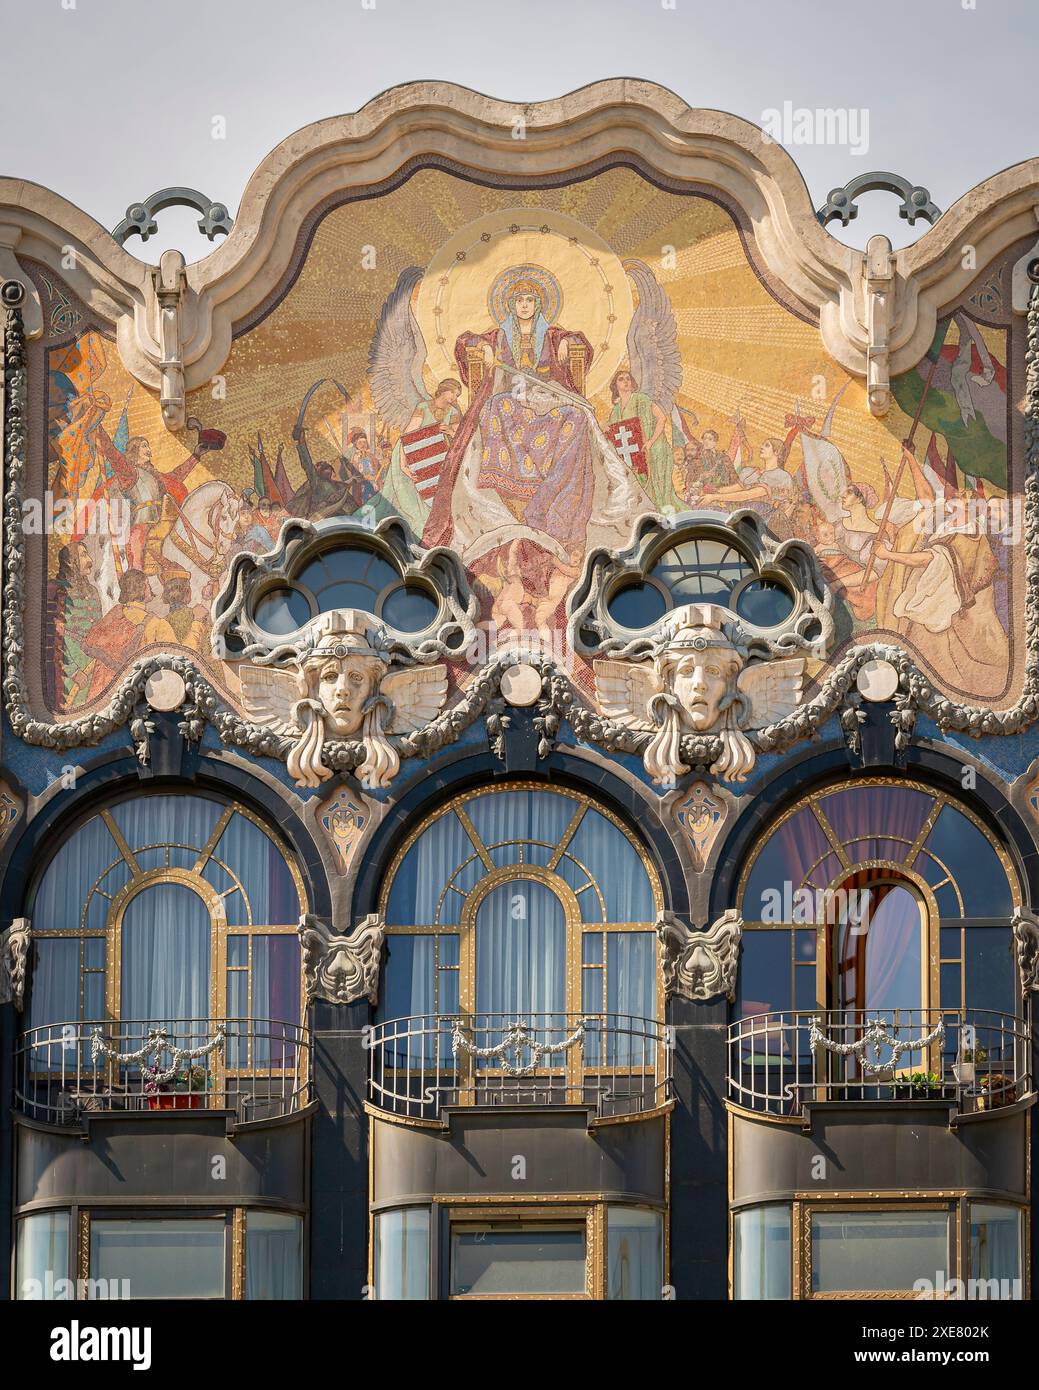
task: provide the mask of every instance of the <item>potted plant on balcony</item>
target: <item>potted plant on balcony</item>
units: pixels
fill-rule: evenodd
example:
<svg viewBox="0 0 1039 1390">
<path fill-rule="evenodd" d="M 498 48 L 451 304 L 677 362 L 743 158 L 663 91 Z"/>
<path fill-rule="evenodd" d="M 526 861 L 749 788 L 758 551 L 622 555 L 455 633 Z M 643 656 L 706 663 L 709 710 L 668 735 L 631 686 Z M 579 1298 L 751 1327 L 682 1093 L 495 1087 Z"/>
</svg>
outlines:
<svg viewBox="0 0 1039 1390">
<path fill-rule="evenodd" d="M 908 1100 L 929 1100 L 948 1099 L 950 1090 L 943 1083 L 940 1075 L 932 1071 L 918 1071 L 910 1074 L 894 1086 L 895 1099 Z"/>
<path fill-rule="evenodd" d="M 1000 1073 L 991 1073 L 981 1079 L 978 1101 L 978 1109 L 983 1111 L 990 1110 L 1013 1103 L 1016 1098 L 1016 1084 L 1012 1078 Z"/>
<path fill-rule="evenodd" d="M 977 1065 L 986 1063 L 987 1053 L 985 1049 L 980 1047 L 966 1047 L 962 1051 L 958 1060 L 951 1066 L 956 1082 L 961 1085 L 975 1085 Z"/>
<path fill-rule="evenodd" d="M 169 1080 L 157 1080 L 162 1071 L 157 1067 L 145 1068 L 146 1079 L 144 1088 L 150 1109 L 167 1110 L 193 1109 L 202 1108 L 209 1080 L 206 1068 L 196 1064 L 178 1072 Z"/>
</svg>

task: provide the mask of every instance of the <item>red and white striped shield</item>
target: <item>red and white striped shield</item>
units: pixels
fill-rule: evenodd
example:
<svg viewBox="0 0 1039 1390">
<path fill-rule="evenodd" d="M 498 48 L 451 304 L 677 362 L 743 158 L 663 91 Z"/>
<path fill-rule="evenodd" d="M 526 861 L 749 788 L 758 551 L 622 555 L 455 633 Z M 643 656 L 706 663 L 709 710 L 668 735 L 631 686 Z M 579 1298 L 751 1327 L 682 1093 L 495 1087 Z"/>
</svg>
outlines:
<svg viewBox="0 0 1039 1390">
<path fill-rule="evenodd" d="M 402 463 L 406 473 L 411 477 L 423 502 L 430 504 L 437 487 L 448 450 L 448 445 L 441 426 L 434 424 L 404 435 L 401 440 Z"/>
</svg>

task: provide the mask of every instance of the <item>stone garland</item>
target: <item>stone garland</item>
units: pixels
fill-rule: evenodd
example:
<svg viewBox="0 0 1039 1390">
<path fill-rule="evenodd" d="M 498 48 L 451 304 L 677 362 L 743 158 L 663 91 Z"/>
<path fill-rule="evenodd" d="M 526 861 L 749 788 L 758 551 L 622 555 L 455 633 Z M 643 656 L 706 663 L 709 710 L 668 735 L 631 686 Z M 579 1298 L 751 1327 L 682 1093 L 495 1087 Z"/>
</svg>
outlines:
<svg viewBox="0 0 1039 1390">
<path fill-rule="evenodd" d="M 90 746 L 128 723 L 138 759 L 147 763 L 151 724 L 144 701 L 144 684 L 157 671 L 172 670 L 183 678 L 187 692 L 178 729 L 186 740 L 198 743 L 208 722 L 224 743 L 256 755 L 285 760 L 293 741 L 247 721 L 228 705 L 188 657 L 161 654 L 134 663 L 104 710 L 75 719 L 47 721 L 33 717 L 24 672 L 25 561 L 22 510 L 27 464 L 27 371 L 21 310 L 8 307 L 4 332 L 6 417 L 4 442 L 6 489 L 3 514 L 4 585 L 3 590 L 4 701 L 13 732 L 27 743 L 56 750 Z M 918 715 L 930 717 L 943 731 L 958 731 L 973 737 L 1021 732 L 1039 713 L 1039 400 L 1039 284 L 1031 290 L 1027 318 L 1025 421 L 1026 579 L 1025 612 L 1026 657 L 1023 692 L 1014 705 L 1001 711 L 961 704 L 940 693 L 902 647 L 883 644 L 859 645 L 832 669 L 812 698 L 781 720 L 747 735 L 758 753 L 778 752 L 814 734 L 835 713 L 853 751 L 864 715 L 855 685 L 858 669 L 869 660 L 888 660 L 899 673 L 899 686 L 891 716 L 899 751 L 910 745 Z M 613 722 L 587 706 L 571 681 L 550 659 L 532 661 L 543 677 L 543 692 L 535 713 L 540 758 L 550 755 L 564 719 L 578 739 L 596 744 L 608 752 L 641 755 L 652 735 Z M 503 657 L 485 664 L 460 701 L 423 728 L 396 740 L 401 757 L 426 758 L 453 742 L 481 716 L 486 716 L 492 749 L 502 757 L 508 718 L 500 692 L 501 676 L 515 658 Z M 721 739 L 711 734 L 682 737 L 680 757 L 694 769 L 707 767 L 721 755 Z M 365 749 L 359 740 L 329 740 L 323 753 L 332 771 L 349 771 L 364 761 Z"/>
<path fill-rule="evenodd" d="M 213 1038 L 206 1043 L 192 1049 L 183 1049 L 171 1046 L 166 1028 L 153 1029 L 149 1032 L 145 1044 L 134 1052 L 122 1053 L 105 1043 L 100 1028 L 95 1028 L 91 1035 L 91 1059 L 95 1067 L 100 1055 L 119 1064 L 131 1064 L 143 1063 L 150 1055 L 168 1052 L 174 1060 L 168 1069 L 151 1071 L 148 1078 L 150 1084 L 164 1084 L 174 1079 L 179 1072 L 182 1062 L 213 1054 L 221 1049 L 228 1034 L 220 1027 Z"/>
<path fill-rule="evenodd" d="M 813 1057 L 819 1048 L 839 1056 L 855 1055 L 865 1073 L 876 1076 L 894 1068 L 904 1054 L 925 1049 L 935 1043 L 944 1044 L 945 1026 L 942 1020 L 927 1034 L 913 1040 L 901 1039 L 889 1032 L 886 1025 L 879 1019 L 869 1020 L 861 1038 L 849 1043 L 837 1043 L 827 1038 L 814 1020 L 811 1026 L 809 1037 L 810 1047 Z M 881 1044 L 891 1048 L 891 1058 L 884 1062 L 879 1062 L 879 1051 Z M 866 1055 L 869 1047 L 873 1047 L 877 1060 L 872 1062 Z"/>
<path fill-rule="evenodd" d="M 523 1077 L 534 1073 L 545 1056 L 559 1052 L 565 1053 L 575 1044 L 583 1041 L 585 1033 L 585 1021 L 581 1020 L 571 1034 L 556 1044 L 542 1044 L 531 1038 L 528 1026 L 524 1021 L 518 1020 L 509 1026 L 501 1042 L 492 1046 L 479 1047 L 466 1037 L 462 1025 L 456 1022 L 452 1032 L 452 1052 L 456 1057 L 460 1051 L 477 1058 L 497 1058 L 501 1063 L 503 1072 L 514 1077 Z M 531 1059 L 527 1064 L 520 1064 L 520 1048 L 530 1051 Z M 513 1061 L 508 1060 L 510 1051 L 514 1057 Z"/>
</svg>

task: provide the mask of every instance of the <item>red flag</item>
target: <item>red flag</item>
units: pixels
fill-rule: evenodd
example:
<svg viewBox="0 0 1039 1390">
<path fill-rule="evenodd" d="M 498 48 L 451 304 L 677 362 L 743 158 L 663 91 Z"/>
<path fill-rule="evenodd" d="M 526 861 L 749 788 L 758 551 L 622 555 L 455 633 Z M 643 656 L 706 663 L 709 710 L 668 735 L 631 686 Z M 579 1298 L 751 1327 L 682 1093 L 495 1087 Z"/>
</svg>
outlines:
<svg viewBox="0 0 1039 1390">
<path fill-rule="evenodd" d="M 958 489 L 956 462 L 952 452 L 951 447 L 947 446 L 947 455 L 943 463 L 936 440 L 936 435 L 932 432 L 925 456 L 925 461 L 931 468 L 942 484 L 953 489 Z"/>
</svg>

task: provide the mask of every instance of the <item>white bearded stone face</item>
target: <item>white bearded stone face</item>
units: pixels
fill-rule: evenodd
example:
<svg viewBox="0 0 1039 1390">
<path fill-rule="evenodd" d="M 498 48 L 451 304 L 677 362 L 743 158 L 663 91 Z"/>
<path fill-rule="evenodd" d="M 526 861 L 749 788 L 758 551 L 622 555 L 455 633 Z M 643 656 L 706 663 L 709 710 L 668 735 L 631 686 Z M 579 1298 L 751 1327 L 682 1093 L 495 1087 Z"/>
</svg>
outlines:
<svg viewBox="0 0 1039 1390">
<path fill-rule="evenodd" d="M 708 646 L 701 650 L 686 651 L 677 662 L 673 679 L 673 691 L 680 704 L 680 722 L 686 731 L 703 732 L 714 728 L 720 716 L 722 703 L 729 691 L 731 683 L 739 668 L 739 663 L 730 649 Z"/>
<path fill-rule="evenodd" d="M 371 669 L 370 660 L 356 655 L 330 656 L 323 661 L 318 671 L 315 694 L 325 710 L 329 727 L 338 737 L 347 737 L 357 732 L 362 724 L 365 705 L 376 689 L 377 681 Z"/>
</svg>

